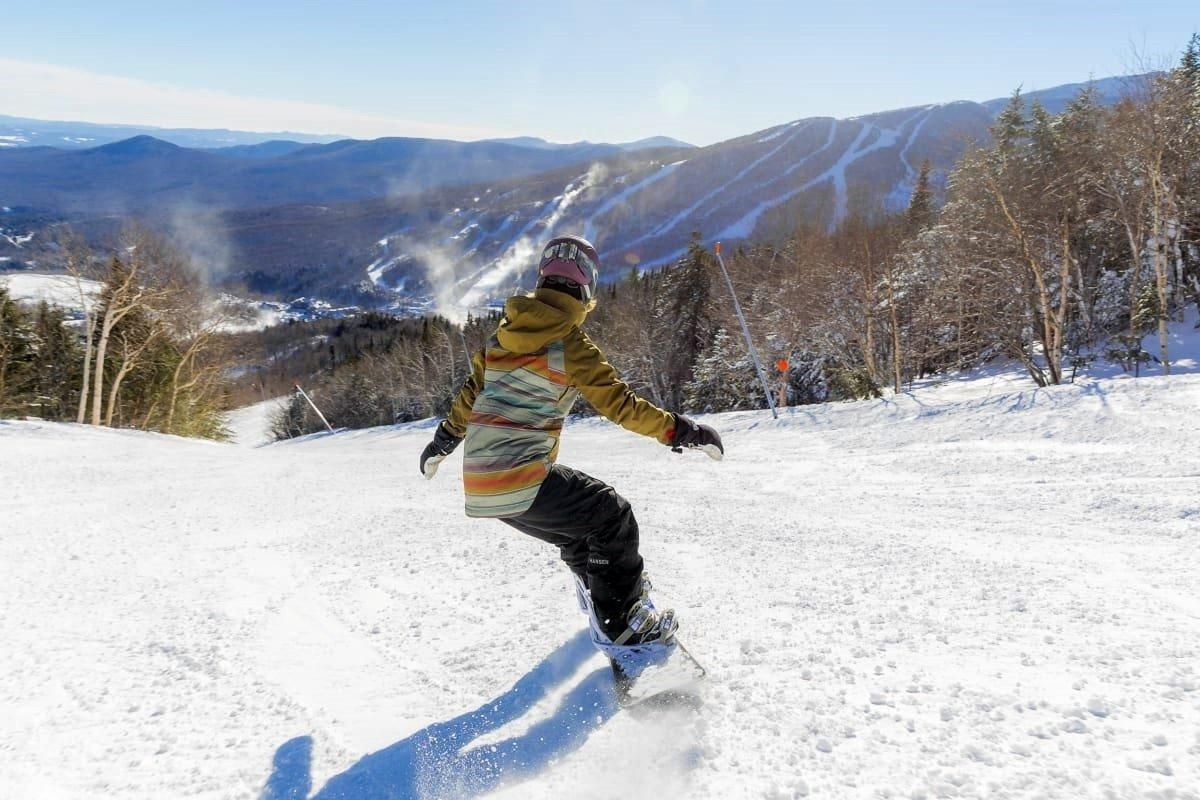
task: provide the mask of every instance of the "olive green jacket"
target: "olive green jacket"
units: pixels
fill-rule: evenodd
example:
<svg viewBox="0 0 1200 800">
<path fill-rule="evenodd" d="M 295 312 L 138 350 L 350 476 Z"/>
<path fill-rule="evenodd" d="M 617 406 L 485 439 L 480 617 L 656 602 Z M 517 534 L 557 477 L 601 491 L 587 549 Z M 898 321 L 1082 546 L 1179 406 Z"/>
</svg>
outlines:
<svg viewBox="0 0 1200 800">
<path fill-rule="evenodd" d="M 486 347 L 474 356 L 472 374 L 460 391 L 444 423 L 450 433 L 465 438 L 464 475 L 468 516 L 511 517 L 528 510 L 558 450 L 558 439 L 564 419 L 579 393 L 601 414 L 629 430 L 669 443 L 675 427 L 675 417 L 636 395 L 580 328 L 589 308 L 568 294 L 541 288 L 532 295 L 509 298 L 503 320 Z"/>
</svg>

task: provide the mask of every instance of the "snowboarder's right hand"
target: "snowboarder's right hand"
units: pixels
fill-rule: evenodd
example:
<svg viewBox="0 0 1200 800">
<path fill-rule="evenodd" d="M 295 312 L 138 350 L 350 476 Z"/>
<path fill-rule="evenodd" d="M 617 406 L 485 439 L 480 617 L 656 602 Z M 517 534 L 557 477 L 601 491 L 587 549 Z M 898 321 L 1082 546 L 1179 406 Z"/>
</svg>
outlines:
<svg viewBox="0 0 1200 800">
<path fill-rule="evenodd" d="M 699 424 L 684 416 L 675 414 L 676 424 L 670 442 L 673 451 L 681 452 L 684 447 L 701 449 L 706 455 L 715 460 L 722 460 L 724 453 L 723 444 L 720 437 L 712 427 L 705 424 Z"/>
<path fill-rule="evenodd" d="M 432 479 L 436 474 L 438 467 L 444 458 L 456 449 L 462 439 L 450 433 L 443 422 L 437 426 L 433 440 L 423 450 L 420 460 L 420 470 L 426 479 Z"/>
</svg>

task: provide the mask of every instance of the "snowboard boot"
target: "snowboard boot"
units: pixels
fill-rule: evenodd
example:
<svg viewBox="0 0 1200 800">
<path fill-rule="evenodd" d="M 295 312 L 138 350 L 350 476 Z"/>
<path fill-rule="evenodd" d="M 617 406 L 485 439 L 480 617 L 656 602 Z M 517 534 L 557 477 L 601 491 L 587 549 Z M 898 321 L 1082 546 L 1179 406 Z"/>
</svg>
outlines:
<svg viewBox="0 0 1200 800">
<path fill-rule="evenodd" d="M 643 578 L 643 591 L 630 608 L 626 616 L 627 627 L 623 633 L 613 639 L 613 645 L 620 647 L 625 646 L 660 644 L 670 644 L 679 626 L 673 610 L 658 611 L 647 595 L 649 582 Z"/>
<path fill-rule="evenodd" d="M 628 612 L 626 618 L 627 626 L 624 632 L 612 640 L 611 644 L 600 648 L 610 660 L 612 672 L 619 697 L 625 697 L 638 678 L 650 667 L 661 667 L 668 662 L 677 645 L 675 638 L 678 624 L 673 610 L 658 611 L 648 597 L 639 595 Z"/>
</svg>

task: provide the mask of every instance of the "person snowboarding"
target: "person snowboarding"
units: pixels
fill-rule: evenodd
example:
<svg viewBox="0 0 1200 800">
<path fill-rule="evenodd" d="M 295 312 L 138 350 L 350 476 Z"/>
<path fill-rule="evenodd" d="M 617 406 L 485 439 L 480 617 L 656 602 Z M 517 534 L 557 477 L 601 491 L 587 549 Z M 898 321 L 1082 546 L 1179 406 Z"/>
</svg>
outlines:
<svg viewBox="0 0 1200 800">
<path fill-rule="evenodd" d="M 463 476 L 467 516 L 499 519 L 521 532 L 556 546 L 574 578 L 581 609 L 589 615 L 593 643 L 612 660 L 618 679 L 636 674 L 629 657 L 656 651 L 655 664 L 675 648 L 678 624 L 672 611 L 655 609 L 639 548 L 639 529 L 630 503 L 604 482 L 557 462 L 559 437 L 565 418 L 580 393 L 601 414 L 626 429 L 652 438 L 675 449 L 699 448 L 717 460 L 724 455 L 723 444 L 715 429 L 659 408 L 635 394 L 579 327 L 595 304 L 600 260 L 594 247 L 582 237 L 566 235 L 552 238 L 543 249 L 534 294 L 510 297 L 496 332 L 473 358 L 471 374 L 419 458 L 422 475 L 433 478 L 441 461 L 464 441 Z"/>
</svg>

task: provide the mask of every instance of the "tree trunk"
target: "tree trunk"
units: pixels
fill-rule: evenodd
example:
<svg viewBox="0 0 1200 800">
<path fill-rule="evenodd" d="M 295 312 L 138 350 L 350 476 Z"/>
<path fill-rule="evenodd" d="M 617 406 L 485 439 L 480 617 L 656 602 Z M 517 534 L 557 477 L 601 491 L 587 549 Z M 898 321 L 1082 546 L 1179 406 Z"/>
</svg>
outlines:
<svg viewBox="0 0 1200 800">
<path fill-rule="evenodd" d="M 878 374 L 878 368 L 875 359 L 876 342 L 875 342 L 873 313 L 868 312 L 866 317 L 865 344 L 863 349 L 864 363 L 867 372 L 873 384 L 879 385 Z"/>
<path fill-rule="evenodd" d="M 888 277 L 889 311 L 890 312 L 893 376 L 895 393 L 900 394 L 902 386 L 901 351 L 897 304 L 895 296 L 893 267 Z"/>
<path fill-rule="evenodd" d="M 81 388 L 76 421 L 79 425 L 85 423 L 90 384 L 94 342 L 97 319 L 94 313 L 86 311 L 86 335 Z M 82 288 L 80 288 L 81 302 L 86 302 Z"/>
<path fill-rule="evenodd" d="M 127 343 L 123 342 L 122 351 L 122 362 L 117 374 L 114 378 L 110 387 L 107 408 L 105 416 L 105 425 L 112 427 L 116 412 L 120 388 L 126 376 L 136 368 L 138 358 L 146 346 L 139 347 L 131 356 L 128 350 Z"/>
<path fill-rule="evenodd" d="M 202 333 L 194 337 L 187 350 L 180 359 L 173 372 L 171 392 L 165 432 L 173 433 L 175 415 L 180 394 L 184 391 L 189 390 L 197 384 L 200 378 L 194 375 L 187 383 L 181 384 L 181 377 L 185 368 L 189 368 L 194 361 L 197 354 L 202 350 L 207 339 L 207 333 Z"/>
<path fill-rule="evenodd" d="M 1136 232 L 1130 223 L 1126 221 L 1124 226 L 1131 250 L 1132 266 L 1132 271 L 1130 283 L 1130 334 L 1131 340 L 1140 338 L 1135 322 L 1137 317 L 1137 311 L 1141 274 L 1143 267 L 1142 261 L 1143 255 L 1143 247 L 1141 240 L 1140 231 Z"/>
<path fill-rule="evenodd" d="M 113 380 L 109 390 L 109 395 L 104 425 L 112 427 L 114 419 L 120 387 L 124 379 L 132 369 L 127 369 L 125 363 L 122 366 Z"/>
<path fill-rule="evenodd" d="M 875 319 L 876 291 L 870 246 L 869 242 L 864 244 L 864 264 L 865 270 L 864 293 L 865 336 L 864 359 L 864 365 L 873 385 L 879 386 L 878 366 L 876 362 Z"/>
<path fill-rule="evenodd" d="M 101 330 L 100 338 L 98 342 L 95 363 L 91 420 L 92 425 L 101 425 L 103 399 L 104 369 L 110 335 L 116 322 L 113 318 L 115 315 L 113 306 L 111 302 L 107 308 Z"/>
<path fill-rule="evenodd" d="M 1060 383 L 1062 378 L 1062 361 L 1065 348 L 1065 337 L 1068 318 L 1072 257 L 1070 249 L 1070 228 L 1068 219 L 1062 221 L 1060 268 L 1060 290 L 1059 305 L 1057 311 L 1053 313 L 1054 323 L 1054 339 L 1055 357 L 1058 364 Z"/>
<path fill-rule="evenodd" d="M 1167 243 L 1163 210 L 1166 190 L 1161 181 L 1161 174 L 1157 168 L 1152 178 L 1152 186 L 1155 195 L 1152 210 L 1153 261 L 1155 271 L 1156 291 L 1158 302 L 1158 331 L 1160 350 L 1160 359 L 1164 375 L 1170 375 L 1170 365 L 1168 347 L 1169 335 L 1168 324 L 1168 280 Z"/>
<path fill-rule="evenodd" d="M 1062 331 L 1060 321 L 1066 318 L 1066 303 L 1056 313 L 1053 309 L 1049 289 L 1047 285 L 1044 266 L 1034 253 L 1024 228 L 1013 216 L 1004 193 L 993 180 L 989 185 L 1012 232 L 1020 245 L 1022 257 L 1034 282 L 1034 294 L 1030 301 L 1036 313 L 1041 342 L 1049 376 L 1049 384 L 1061 384 L 1061 349 Z M 1035 379 L 1043 386 L 1045 379 L 1038 379 L 1035 374 Z M 1064 220 L 1064 231 L 1068 229 Z M 1069 263 L 1066 267 L 1069 277 Z"/>
</svg>

